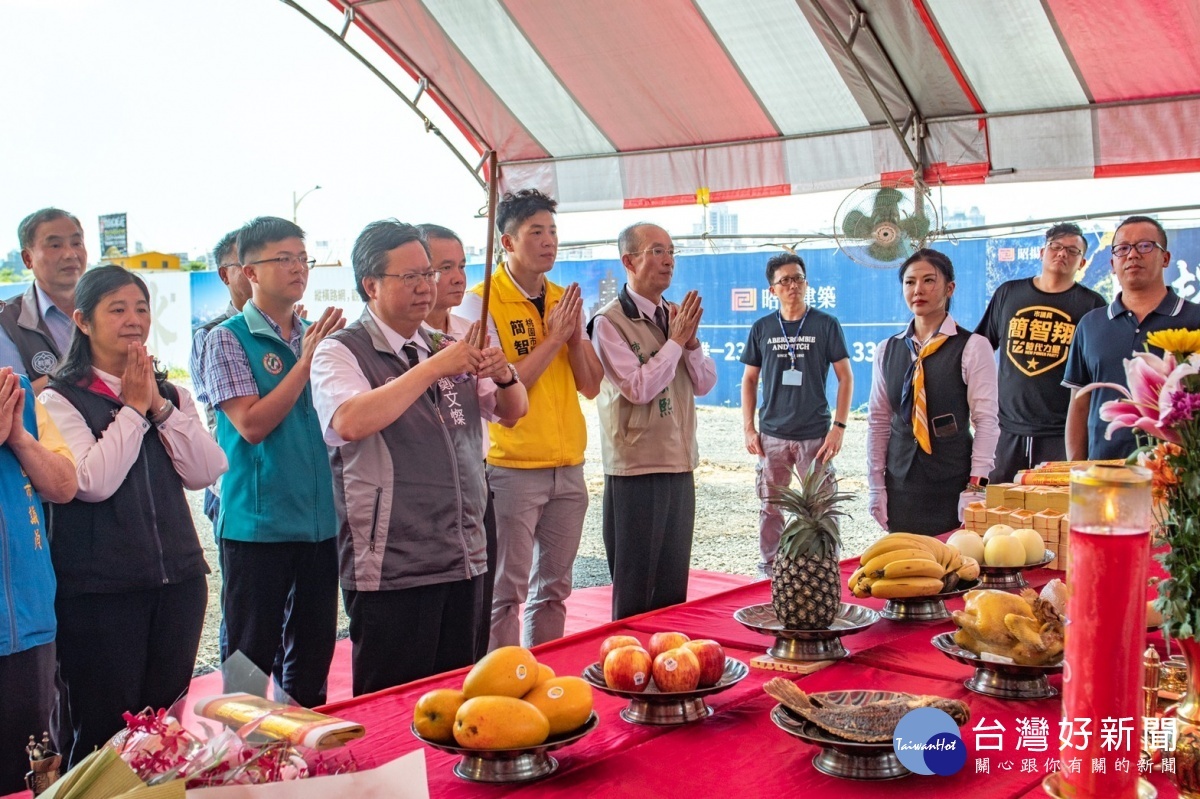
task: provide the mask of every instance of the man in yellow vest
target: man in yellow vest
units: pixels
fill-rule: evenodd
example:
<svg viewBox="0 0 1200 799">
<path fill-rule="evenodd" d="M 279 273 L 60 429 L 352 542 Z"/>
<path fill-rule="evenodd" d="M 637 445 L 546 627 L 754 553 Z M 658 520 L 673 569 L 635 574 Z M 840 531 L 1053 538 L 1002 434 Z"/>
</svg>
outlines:
<svg viewBox="0 0 1200 799">
<path fill-rule="evenodd" d="M 661 296 L 671 286 L 676 256 L 670 236 L 659 226 L 642 223 L 624 229 L 617 242 L 629 283 L 594 318 L 589 329 L 605 374 L 598 401 L 604 465 L 603 536 L 613 587 L 613 620 L 686 601 L 695 510 L 694 468 L 698 465 L 695 408 L 695 397 L 707 394 L 716 383 L 715 363 L 703 350 L 697 336 L 702 310 L 698 292 L 689 290 L 678 307 Z"/>
<path fill-rule="evenodd" d="M 565 623 L 565 601 L 572 589 L 572 570 L 589 501 L 583 473 L 586 428 L 577 393 L 593 399 L 598 392 L 603 371 L 585 331 L 582 302 L 578 285 L 558 286 L 545 278 L 556 262 L 558 242 L 554 200 L 535 189 L 506 193 L 497 208 L 496 224 L 508 263 L 493 275 L 488 324 L 490 341 L 499 344 L 528 390 L 529 412 L 511 428 L 492 423 L 487 472 L 494 499 L 497 530 L 497 560 L 489 648 L 520 644 L 530 647 L 562 636 Z M 478 320 L 482 309 L 482 284 L 467 294 L 460 308 L 463 317 Z M 522 633 L 517 608 L 527 599 Z"/>
</svg>

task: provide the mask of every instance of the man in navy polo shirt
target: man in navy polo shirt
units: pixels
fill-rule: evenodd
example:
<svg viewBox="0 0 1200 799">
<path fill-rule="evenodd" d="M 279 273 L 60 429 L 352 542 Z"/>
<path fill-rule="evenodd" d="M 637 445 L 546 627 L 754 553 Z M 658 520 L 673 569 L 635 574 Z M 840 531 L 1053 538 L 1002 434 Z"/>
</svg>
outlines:
<svg viewBox="0 0 1200 799">
<path fill-rule="evenodd" d="M 1113 389 L 1098 389 L 1080 397 L 1078 390 L 1095 381 L 1126 385 L 1124 362 L 1136 352 L 1146 350 L 1146 336 L 1158 330 L 1182 328 L 1200 329 L 1200 306 L 1183 300 L 1164 282 L 1164 270 L 1170 262 L 1166 232 L 1156 220 L 1143 216 L 1131 216 L 1118 225 L 1112 244 L 1112 269 L 1122 289 L 1108 308 L 1098 308 L 1085 315 L 1077 327 L 1068 357 L 1063 384 L 1072 390 L 1066 429 L 1067 457 L 1072 460 L 1126 458 L 1137 447 L 1130 429 L 1115 430 L 1110 439 L 1104 435 L 1108 425 L 1098 416 L 1102 403 L 1120 397 Z M 1149 348 L 1151 352 L 1162 355 L 1161 349 Z"/>
</svg>

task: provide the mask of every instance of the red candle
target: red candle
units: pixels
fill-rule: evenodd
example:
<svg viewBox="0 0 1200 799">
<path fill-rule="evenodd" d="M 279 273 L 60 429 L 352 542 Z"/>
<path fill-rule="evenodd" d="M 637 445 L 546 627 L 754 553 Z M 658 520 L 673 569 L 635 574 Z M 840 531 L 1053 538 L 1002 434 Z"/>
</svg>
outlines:
<svg viewBox="0 0 1200 799">
<path fill-rule="evenodd" d="M 1136 798 L 1141 737 L 1141 653 L 1145 646 L 1146 589 L 1150 534 L 1150 474 L 1142 468 L 1092 465 L 1072 472 L 1070 553 L 1067 580 L 1067 599 L 1059 785 L 1063 796 L 1084 799 Z"/>
</svg>

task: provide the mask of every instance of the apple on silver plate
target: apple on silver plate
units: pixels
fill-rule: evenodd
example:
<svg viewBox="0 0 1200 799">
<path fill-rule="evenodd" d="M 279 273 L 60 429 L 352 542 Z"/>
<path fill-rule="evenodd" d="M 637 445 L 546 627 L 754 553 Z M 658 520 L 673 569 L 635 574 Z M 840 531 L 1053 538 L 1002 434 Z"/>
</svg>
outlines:
<svg viewBox="0 0 1200 799">
<path fill-rule="evenodd" d="M 603 663 L 593 663 L 583 671 L 582 678 L 596 689 L 607 694 L 630 700 L 630 704 L 619 712 L 621 717 L 631 723 L 662 726 L 683 724 L 706 718 L 714 711 L 704 701 L 705 697 L 724 691 L 744 679 L 749 672 L 748 665 L 732 657 L 726 657 L 724 670 L 715 684 L 684 691 L 663 692 L 650 679 L 642 691 L 609 687 L 605 680 Z"/>
</svg>

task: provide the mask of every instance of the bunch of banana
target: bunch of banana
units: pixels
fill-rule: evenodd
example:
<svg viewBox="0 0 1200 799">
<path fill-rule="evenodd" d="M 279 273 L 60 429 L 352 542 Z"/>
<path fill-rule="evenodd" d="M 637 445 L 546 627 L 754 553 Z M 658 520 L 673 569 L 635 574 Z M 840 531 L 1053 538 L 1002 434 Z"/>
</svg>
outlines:
<svg viewBox="0 0 1200 799">
<path fill-rule="evenodd" d="M 931 537 L 907 533 L 892 533 L 879 540 L 861 555 L 859 568 L 848 579 L 848 586 L 855 596 L 889 599 L 929 596 L 954 589 L 961 580 L 973 580 L 979 577 L 979 564 L 972 558 L 963 556 L 956 548 Z"/>
</svg>

